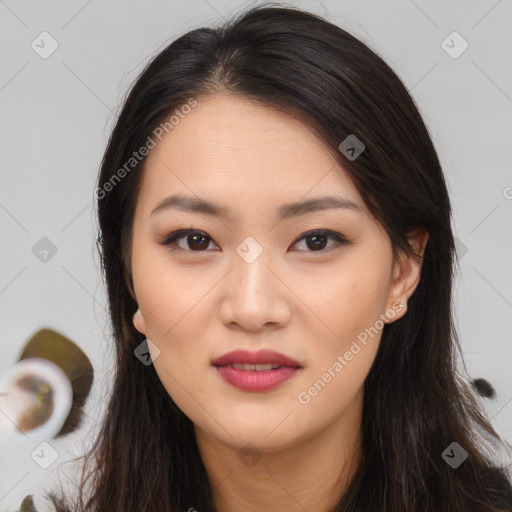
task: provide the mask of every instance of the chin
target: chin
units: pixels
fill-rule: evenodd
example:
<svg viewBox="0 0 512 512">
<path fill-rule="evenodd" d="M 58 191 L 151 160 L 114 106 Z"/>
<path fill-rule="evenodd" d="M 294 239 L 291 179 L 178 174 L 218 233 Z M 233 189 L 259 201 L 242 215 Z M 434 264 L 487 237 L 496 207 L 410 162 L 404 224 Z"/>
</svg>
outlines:
<svg viewBox="0 0 512 512">
<path fill-rule="evenodd" d="M 217 433 L 220 437 L 220 441 L 235 450 L 243 452 L 270 453 L 279 451 L 288 448 L 294 444 L 296 440 L 286 429 L 278 433 L 276 427 L 282 420 L 282 418 L 276 421 L 254 425 L 242 425 L 229 428 L 227 433 L 221 428 Z"/>
</svg>

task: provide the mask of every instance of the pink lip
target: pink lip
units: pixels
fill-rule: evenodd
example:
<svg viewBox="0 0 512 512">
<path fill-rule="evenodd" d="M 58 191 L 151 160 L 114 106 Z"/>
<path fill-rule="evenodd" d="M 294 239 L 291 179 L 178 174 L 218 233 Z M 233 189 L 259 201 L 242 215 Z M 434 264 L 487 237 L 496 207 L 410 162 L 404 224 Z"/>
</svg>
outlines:
<svg viewBox="0 0 512 512">
<path fill-rule="evenodd" d="M 264 371 L 242 370 L 235 369 L 230 366 L 217 366 L 216 369 L 224 380 L 233 386 L 246 391 L 254 392 L 271 390 L 293 377 L 302 368 L 296 367 L 282 367 L 277 369 Z"/>
<path fill-rule="evenodd" d="M 256 352 L 252 352 L 244 350 L 235 350 L 227 353 L 213 360 L 212 363 L 215 366 L 225 366 L 234 363 L 263 364 L 273 364 L 285 367 L 297 368 L 302 366 L 298 362 L 280 353 L 266 349 L 262 349 Z"/>
<path fill-rule="evenodd" d="M 302 367 L 298 362 L 280 353 L 266 349 L 262 349 L 256 352 L 252 352 L 244 350 L 237 350 L 227 353 L 220 357 L 213 360 L 212 363 L 223 379 L 233 386 L 246 391 L 267 391 L 273 389 L 293 377 Z M 272 364 L 281 367 L 276 369 L 260 371 L 254 370 L 243 370 L 235 369 L 230 366 L 228 366 L 233 363 L 262 364 Z"/>
</svg>

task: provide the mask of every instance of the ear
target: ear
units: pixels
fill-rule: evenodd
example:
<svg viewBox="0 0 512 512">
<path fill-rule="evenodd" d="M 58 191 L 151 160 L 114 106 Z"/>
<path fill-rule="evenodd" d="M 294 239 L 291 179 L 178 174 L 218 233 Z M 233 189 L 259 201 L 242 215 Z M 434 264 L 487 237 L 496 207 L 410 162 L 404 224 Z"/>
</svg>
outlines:
<svg viewBox="0 0 512 512">
<path fill-rule="evenodd" d="M 414 292 L 420 280 L 421 276 L 422 260 L 418 261 L 418 259 L 414 257 L 401 252 L 394 266 L 392 279 L 388 296 L 388 309 L 392 308 L 393 304 L 397 302 L 407 305 L 407 300 Z M 429 237 L 429 232 L 422 228 L 418 228 L 409 232 L 407 235 L 409 243 L 413 248 L 415 253 L 423 258 L 425 250 Z M 405 314 L 406 308 L 401 310 L 401 315 Z"/>
<path fill-rule="evenodd" d="M 136 329 L 143 334 L 147 334 L 146 333 L 145 323 L 141 313 L 140 309 L 137 309 L 137 310 L 133 316 L 133 323 Z"/>
</svg>

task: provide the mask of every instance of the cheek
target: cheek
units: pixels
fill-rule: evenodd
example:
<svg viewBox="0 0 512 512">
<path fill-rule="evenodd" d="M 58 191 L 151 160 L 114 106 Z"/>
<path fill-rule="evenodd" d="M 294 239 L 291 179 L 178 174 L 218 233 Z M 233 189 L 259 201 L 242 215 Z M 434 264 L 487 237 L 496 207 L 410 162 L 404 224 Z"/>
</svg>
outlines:
<svg viewBox="0 0 512 512">
<path fill-rule="evenodd" d="M 313 315 L 310 320 L 314 325 L 311 339 L 318 341 L 311 350 L 310 365 L 296 397 L 300 410 L 304 412 L 302 419 L 313 429 L 321 417 L 326 421 L 333 421 L 341 411 L 346 410 L 362 390 L 366 378 L 375 359 L 380 342 L 383 324 L 379 320 L 382 304 L 382 297 L 385 290 L 385 281 L 374 272 L 361 272 L 361 265 L 347 266 L 323 289 L 318 289 L 309 295 L 311 302 L 306 302 L 320 318 L 321 322 Z"/>
<path fill-rule="evenodd" d="M 171 258 L 167 253 L 167 248 L 158 246 L 145 240 L 146 245 L 134 243 L 132 266 L 133 281 L 139 307 L 144 315 L 147 337 L 164 342 L 177 337 L 177 333 L 194 326 L 193 319 L 197 316 L 196 308 L 213 283 L 209 284 L 211 277 L 198 275 L 198 267 L 188 267 L 179 268 L 172 264 Z"/>
<path fill-rule="evenodd" d="M 155 363 L 155 367 L 164 366 L 174 374 L 178 373 L 183 376 L 192 375 L 208 362 L 211 340 L 207 336 L 211 314 L 208 310 L 209 299 L 208 292 L 214 287 L 216 280 L 213 275 L 205 276 L 198 275 L 197 268 L 181 269 L 171 268 L 170 264 L 162 265 L 146 265 L 135 279 L 138 286 L 136 291 L 140 309 L 143 312 L 147 337 L 159 347 L 160 354 Z M 162 373 L 161 377 L 168 381 L 170 377 Z"/>
<path fill-rule="evenodd" d="M 158 346 L 159 354 L 153 363 L 154 367 L 163 386 L 169 395 L 177 405 L 189 418 L 200 419 L 202 413 L 197 403 L 203 403 L 201 381 L 197 375 L 204 375 L 208 362 L 209 346 L 205 331 L 206 327 L 198 317 L 198 309 L 201 305 L 200 300 L 204 292 L 197 283 L 189 289 L 184 290 L 180 283 L 176 283 L 166 274 L 156 280 L 147 279 L 141 292 L 143 305 L 145 309 L 146 335 Z M 191 399 L 192 395 L 196 400 Z"/>
<path fill-rule="evenodd" d="M 368 341 L 377 338 L 375 326 L 382 328 L 379 316 L 384 310 L 387 290 L 386 271 L 379 271 L 381 267 L 364 263 L 364 258 L 346 258 L 339 267 L 329 270 L 329 278 L 313 280 L 306 278 L 302 289 L 297 294 L 301 297 L 306 297 L 305 303 L 308 307 L 303 309 L 305 321 L 310 325 L 314 338 L 325 340 L 315 348 L 315 357 L 325 365 L 326 359 L 332 359 L 350 349 L 353 340 Z M 316 286 L 311 286 L 311 282 L 316 282 Z"/>
</svg>

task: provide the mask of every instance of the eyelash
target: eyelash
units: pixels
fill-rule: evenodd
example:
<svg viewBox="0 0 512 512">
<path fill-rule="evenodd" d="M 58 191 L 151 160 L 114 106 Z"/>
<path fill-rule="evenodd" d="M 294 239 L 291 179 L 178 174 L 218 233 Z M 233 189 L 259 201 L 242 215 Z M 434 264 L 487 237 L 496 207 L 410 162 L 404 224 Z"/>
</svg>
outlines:
<svg viewBox="0 0 512 512">
<path fill-rule="evenodd" d="M 318 229 L 316 230 L 312 230 L 305 233 L 293 243 L 293 245 L 311 236 L 316 235 L 326 236 L 334 239 L 336 243 L 328 249 L 324 249 L 317 251 L 307 250 L 298 252 L 308 252 L 314 254 L 318 253 L 321 254 L 328 252 L 334 248 L 338 248 L 340 246 L 349 244 L 350 242 L 340 234 L 329 230 Z M 177 247 L 176 244 L 177 240 L 192 235 L 200 235 L 213 241 L 214 240 L 204 232 L 192 229 L 181 229 L 171 233 L 164 241 L 161 245 L 169 246 L 172 251 L 176 250 L 184 252 L 190 252 L 197 253 L 206 252 L 206 250 L 200 251 L 194 251 Z"/>
</svg>

